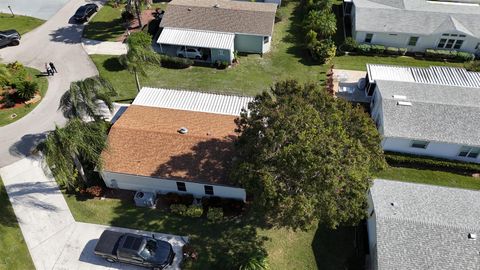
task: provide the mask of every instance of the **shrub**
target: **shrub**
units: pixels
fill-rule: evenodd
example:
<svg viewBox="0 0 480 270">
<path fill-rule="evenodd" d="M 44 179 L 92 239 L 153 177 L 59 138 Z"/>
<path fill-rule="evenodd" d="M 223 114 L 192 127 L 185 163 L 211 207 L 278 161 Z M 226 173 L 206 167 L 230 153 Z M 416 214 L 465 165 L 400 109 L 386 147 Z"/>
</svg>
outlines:
<svg viewBox="0 0 480 270">
<path fill-rule="evenodd" d="M 187 68 L 193 65 L 194 64 L 193 60 L 188 59 L 184 58 L 172 57 L 164 55 L 164 56 L 161 57 L 161 66 L 163 67 L 177 69 L 182 69 Z"/>
<path fill-rule="evenodd" d="M 456 58 L 457 60 L 465 62 L 472 61 L 475 59 L 475 55 L 471 53 L 465 52 L 457 52 Z"/>
<path fill-rule="evenodd" d="M 372 46 L 368 44 L 361 44 L 357 46 L 357 52 L 361 53 L 362 54 L 366 54 L 370 53 L 371 49 Z"/>
<path fill-rule="evenodd" d="M 455 173 L 465 175 L 469 175 L 480 172 L 480 164 L 457 161 L 448 160 L 417 155 L 409 154 L 405 154 L 389 152 L 385 152 L 385 158 L 388 164 L 392 166 L 405 167 L 420 169 L 426 169 L 443 171 Z"/>
<path fill-rule="evenodd" d="M 383 54 L 385 50 L 385 46 L 381 45 L 371 45 L 371 49 L 369 50 L 373 53 L 378 54 Z"/>
<path fill-rule="evenodd" d="M 388 47 L 385 49 L 385 53 L 389 55 L 398 55 L 399 53 L 399 48 L 395 47 Z"/>
<path fill-rule="evenodd" d="M 188 207 L 185 212 L 185 215 L 189 217 L 201 217 L 203 213 L 203 208 L 201 206 L 197 205 L 192 205 Z"/>
<path fill-rule="evenodd" d="M 20 71 L 18 70 L 23 70 L 25 69 L 24 65 L 17 61 L 9 63 L 8 62 L 7 67 L 8 69 L 13 71 L 15 70 Z"/>
<path fill-rule="evenodd" d="M 14 107 L 16 103 L 14 103 L 16 102 L 10 99 L 5 99 L 7 100 L 2 100 L 3 108 L 10 108 Z"/>
<path fill-rule="evenodd" d="M 469 71 L 480 72 L 480 61 L 472 61 L 468 63 L 467 63 L 464 65 L 467 70 Z"/>
<path fill-rule="evenodd" d="M 210 207 L 207 214 L 207 219 L 213 222 L 218 222 L 222 220 L 223 218 L 223 210 L 222 208 L 214 207 Z"/>
<path fill-rule="evenodd" d="M 35 95 L 35 94 L 38 89 L 38 84 L 35 82 L 27 80 L 24 80 L 18 84 L 16 89 L 17 91 L 17 95 L 20 99 L 24 100 L 28 100 L 32 99 Z"/>
<path fill-rule="evenodd" d="M 215 67 L 218 69 L 226 69 L 229 65 L 230 64 L 226 61 L 222 61 L 218 60 L 215 63 Z"/>
<path fill-rule="evenodd" d="M 407 53 L 407 48 L 399 48 L 399 54 L 403 56 Z"/>
<path fill-rule="evenodd" d="M 134 19 L 135 18 L 134 14 L 126 10 L 121 13 L 121 17 L 123 21 L 130 21 Z"/>
<path fill-rule="evenodd" d="M 103 188 L 99 186 L 92 186 L 85 189 L 85 193 L 86 193 L 94 197 L 99 197 L 103 195 Z"/>
<path fill-rule="evenodd" d="M 168 205 L 177 204 L 189 205 L 193 203 L 194 198 L 193 195 L 189 194 L 188 194 L 168 193 L 167 194 L 162 196 L 163 199 Z"/>
<path fill-rule="evenodd" d="M 128 43 L 129 48 L 141 48 L 150 49 L 151 47 L 152 42 L 152 38 L 148 33 L 141 31 L 140 31 L 130 34 L 127 40 L 127 45 Z"/>
<path fill-rule="evenodd" d="M 202 198 L 202 205 L 204 208 L 215 207 L 222 207 L 222 200 L 221 198 L 217 196 L 214 196 L 208 197 L 207 196 Z"/>
<path fill-rule="evenodd" d="M 183 204 L 173 204 L 171 205 L 170 206 L 170 211 L 173 213 L 180 215 L 185 215 L 185 214 L 187 210 L 187 206 L 186 206 Z"/>
<path fill-rule="evenodd" d="M 351 37 L 347 37 L 341 47 L 342 49 L 342 50 L 351 52 L 356 51 L 358 44 L 355 39 Z"/>
<path fill-rule="evenodd" d="M 336 47 L 333 41 L 329 39 L 325 39 L 320 41 L 314 51 L 315 56 L 314 57 L 322 63 L 327 63 L 331 61 L 336 54 Z"/>
</svg>

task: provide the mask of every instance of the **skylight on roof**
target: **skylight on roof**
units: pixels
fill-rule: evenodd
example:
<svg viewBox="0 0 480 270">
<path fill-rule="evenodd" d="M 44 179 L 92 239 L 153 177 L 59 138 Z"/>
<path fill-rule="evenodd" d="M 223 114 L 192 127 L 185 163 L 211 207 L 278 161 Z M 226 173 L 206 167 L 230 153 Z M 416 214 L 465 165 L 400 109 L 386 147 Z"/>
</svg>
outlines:
<svg viewBox="0 0 480 270">
<path fill-rule="evenodd" d="M 395 93 L 392 97 L 394 98 L 392 99 L 399 100 L 405 100 L 408 98 L 404 95 L 395 95 Z"/>
<path fill-rule="evenodd" d="M 453 1 L 445 0 L 427 0 L 428 3 L 441 4 L 450 5 L 454 5 L 471 6 L 479 6 L 480 4 L 480 3 L 476 3 L 473 1 L 467 1 L 457 0 Z"/>
<path fill-rule="evenodd" d="M 411 102 L 403 101 L 399 101 L 398 100 L 397 105 L 404 106 L 412 106 L 412 103 Z"/>
</svg>

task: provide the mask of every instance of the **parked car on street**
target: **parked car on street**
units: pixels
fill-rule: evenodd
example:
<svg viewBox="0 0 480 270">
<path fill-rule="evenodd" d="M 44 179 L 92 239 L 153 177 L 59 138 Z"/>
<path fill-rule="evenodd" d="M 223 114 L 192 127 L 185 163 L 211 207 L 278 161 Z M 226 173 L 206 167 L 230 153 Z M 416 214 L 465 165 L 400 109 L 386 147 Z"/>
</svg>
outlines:
<svg viewBox="0 0 480 270">
<path fill-rule="evenodd" d="M 121 262 L 145 267 L 149 267 L 153 269 L 163 269 L 172 264 L 175 254 L 171 244 L 165 241 L 157 239 L 152 234 L 152 237 L 128 233 L 123 233 L 109 230 L 105 230 L 98 241 L 94 251 L 95 254 L 104 258 L 110 263 Z"/>
<path fill-rule="evenodd" d="M 98 7 L 97 5 L 93 3 L 88 3 L 90 4 L 87 4 L 78 8 L 73 17 L 76 21 L 80 22 L 84 22 L 88 20 L 94 13 L 98 11 Z"/>
<path fill-rule="evenodd" d="M 179 47 L 176 53 L 177 57 L 181 57 L 183 58 L 185 57 L 195 59 L 202 59 L 203 55 L 199 48 L 185 47 Z"/>
<path fill-rule="evenodd" d="M 13 30 L 10 30 L 0 31 L 0 47 L 9 46 L 16 46 L 20 44 L 21 35 L 15 30 L 11 29 Z"/>
</svg>

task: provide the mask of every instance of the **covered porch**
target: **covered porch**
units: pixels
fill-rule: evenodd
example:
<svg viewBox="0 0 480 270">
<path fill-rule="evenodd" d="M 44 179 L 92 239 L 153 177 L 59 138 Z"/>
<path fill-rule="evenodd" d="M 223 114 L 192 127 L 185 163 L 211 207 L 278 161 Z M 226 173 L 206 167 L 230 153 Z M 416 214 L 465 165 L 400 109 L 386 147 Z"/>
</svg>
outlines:
<svg viewBox="0 0 480 270">
<path fill-rule="evenodd" d="M 235 34 L 219 32 L 194 30 L 186 29 L 170 28 L 166 27 L 162 31 L 157 41 L 161 53 L 171 56 L 186 56 L 197 61 L 202 61 L 214 63 L 217 61 L 225 61 L 229 63 L 233 61 L 234 42 Z"/>
</svg>

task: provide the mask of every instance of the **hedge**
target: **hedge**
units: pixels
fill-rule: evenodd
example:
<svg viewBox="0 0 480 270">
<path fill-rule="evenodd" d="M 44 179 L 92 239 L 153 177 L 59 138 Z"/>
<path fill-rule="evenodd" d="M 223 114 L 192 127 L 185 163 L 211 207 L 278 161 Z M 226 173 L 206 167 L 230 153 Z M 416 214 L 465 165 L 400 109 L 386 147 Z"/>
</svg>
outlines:
<svg viewBox="0 0 480 270">
<path fill-rule="evenodd" d="M 163 55 L 161 58 L 161 66 L 163 67 L 177 69 L 182 69 L 187 68 L 193 65 L 194 64 L 193 60 L 184 58 L 174 57 Z"/>
<path fill-rule="evenodd" d="M 475 59 L 475 55 L 471 53 L 458 51 L 443 50 L 431 49 L 427 49 L 425 52 L 425 56 L 428 57 L 436 59 L 445 59 L 461 61 L 465 62 L 467 61 L 471 61 Z"/>
<path fill-rule="evenodd" d="M 385 152 L 385 158 L 387 162 L 390 166 L 397 167 L 404 167 L 420 169 L 425 169 L 443 171 L 464 175 L 471 175 L 474 173 L 480 173 L 480 164 L 457 161 L 448 160 L 437 158 L 422 156 L 418 155 L 408 154 L 389 152 Z"/>
<path fill-rule="evenodd" d="M 358 44 L 355 42 L 351 40 L 346 40 L 346 41 L 342 46 L 342 48 L 348 50 L 359 53 L 360 54 L 364 54 L 368 55 L 371 54 L 376 54 L 380 55 L 384 54 L 391 55 L 405 55 L 408 49 L 404 48 L 390 47 L 386 47 L 382 45 L 368 44 Z"/>
</svg>

